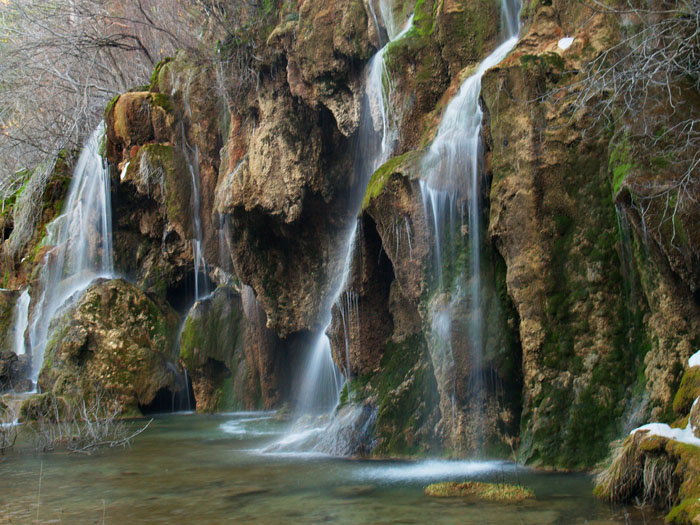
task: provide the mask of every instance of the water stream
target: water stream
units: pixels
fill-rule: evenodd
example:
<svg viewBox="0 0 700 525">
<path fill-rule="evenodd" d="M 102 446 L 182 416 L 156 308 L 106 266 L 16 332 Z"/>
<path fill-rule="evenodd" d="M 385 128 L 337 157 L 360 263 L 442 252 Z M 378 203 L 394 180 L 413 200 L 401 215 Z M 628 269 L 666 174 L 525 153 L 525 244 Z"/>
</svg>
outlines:
<svg viewBox="0 0 700 525">
<path fill-rule="evenodd" d="M 35 382 L 42 365 L 50 323 L 62 305 L 75 293 L 83 290 L 97 277 L 113 277 L 112 227 L 109 172 L 106 162 L 100 154 L 100 147 L 105 131 L 105 124 L 101 123 L 89 138 L 83 148 L 73 174 L 62 214 L 46 226 L 47 234 L 43 244 L 50 247 L 40 274 L 40 292 L 38 301 L 31 313 L 29 332 L 29 346 L 32 359 L 32 378 Z"/>
<path fill-rule="evenodd" d="M 24 355 L 26 352 L 26 344 L 25 335 L 29 322 L 29 308 L 31 300 L 28 288 L 25 288 L 19 298 L 15 306 L 14 331 L 13 350 L 16 355 Z"/>
<path fill-rule="evenodd" d="M 192 214 L 193 222 L 193 237 L 192 242 L 194 269 L 195 302 L 210 293 L 208 281 L 203 277 L 207 269 L 202 248 L 203 236 L 201 221 L 200 177 L 199 170 L 199 150 L 197 146 L 191 147 L 187 141 L 183 122 L 181 127 L 182 141 L 182 150 L 187 162 L 189 173 L 191 177 L 193 204 Z"/>
<path fill-rule="evenodd" d="M 333 360 L 330 340 L 326 333 L 331 323 L 333 305 L 337 304 L 342 310 L 347 300 L 343 298 L 350 271 L 352 258 L 358 229 L 357 215 L 370 177 L 391 155 L 396 139 L 398 117 L 392 109 L 390 104 L 392 83 L 388 74 L 384 57 L 388 44 L 402 37 L 412 28 L 412 15 L 398 34 L 394 34 L 393 21 L 385 21 L 390 40 L 373 57 L 367 67 L 365 79 L 365 95 L 363 99 L 354 166 L 354 184 L 350 191 L 349 206 L 346 215 L 350 224 L 339 243 L 337 273 L 332 279 L 330 298 L 321 323 L 323 328 L 317 336 L 303 365 L 303 372 L 297 381 L 297 395 L 296 408 L 298 423 L 279 445 L 285 449 L 305 449 L 309 442 L 309 434 L 319 434 L 325 431 L 328 422 L 314 419 L 312 423 L 305 416 L 313 414 L 325 417 L 337 406 L 345 378 Z M 381 0 L 380 5 L 380 14 L 391 13 L 391 0 Z M 352 314 L 352 309 L 344 309 L 348 314 Z M 349 325 L 353 319 L 343 319 Z"/>
<path fill-rule="evenodd" d="M 420 185 L 427 222 L 431 223 L 435 258 L 436 297 L 431 306 L 432 353 L 442 400 L 450 398 L 452 422 L 454 428 L 456 371 L 452 343 L 453 324 L 455 320 L 455 309 L 462 298 L 467 297 L 470 313 L 466 334 L 470 342 L 470 374 L 468 387 L 471 404 L 481 410 L 484 404 L 484 390 L 482 368 L 484 339 L 483 328 L 484 320 L 481 273 L 481 252 L 483 232 L 481 222 L 482 209 L 480 181 L 482 173 L 482 145 L 481 141 L 483 112 L 480 106 L 481 80 L 486 71 L 501 62 L 515 46 L 518 40 L 520 3 L 516 0 L 501 0 L 501 22 L 504 41 L 478 65 L 476 71 L 463 82 L 457 94 L 450 102 L 445 110 L 435 138 L 422 162 L 423 178 Z M 468 251 L 469 257 L 466 275 L 459 267 L 457 249 L 459 236 L 463 235 L 465 214 L 467 219 Z M 475 424 L 482 425 L 482 417 L 475 417 Z M 443 405 L 443 417 L 447 416 Z M 477 430 L 478 437 L 483 432 Z"/>
</svg>

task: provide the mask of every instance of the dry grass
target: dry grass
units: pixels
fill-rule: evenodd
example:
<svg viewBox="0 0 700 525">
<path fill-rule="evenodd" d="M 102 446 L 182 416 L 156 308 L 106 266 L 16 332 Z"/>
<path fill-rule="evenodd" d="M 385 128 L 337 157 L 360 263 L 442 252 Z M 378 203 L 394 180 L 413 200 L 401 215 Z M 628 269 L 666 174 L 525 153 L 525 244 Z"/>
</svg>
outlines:
<svg viewBox="0 0 700 525">
<path fill-rule="evenodd" d="M 660 508 L 668 509 L 674 504 L 678 494 L 681 481 L 676 474 L 677 470 L 677 461 L 664 452 L 664 446 L 651 446 L 658 441 L 660 445 L 665 439 L 648 436 L 644 433 L 635 433 L 613 449 L 609 466 L 597 475 L 594 493 L 599 498 L 618 503 L 634 502 L 639 505 L 650 505 Z M 644 439 L 646 443 L 642 446 Z"/>
<path fill-rule="evenodd" d="M 465 483 L 449 482 L 442 482 L 429 485 L 425 490 L 425 494 L 432 497 L 446 498 L 453 497 L 474 497 L 482 500 L 504 502 L 518 502 L 535 498 L 535 494 L 531 489 L 518 485 L 487 483 L 470 481 Z"/>
</svg>

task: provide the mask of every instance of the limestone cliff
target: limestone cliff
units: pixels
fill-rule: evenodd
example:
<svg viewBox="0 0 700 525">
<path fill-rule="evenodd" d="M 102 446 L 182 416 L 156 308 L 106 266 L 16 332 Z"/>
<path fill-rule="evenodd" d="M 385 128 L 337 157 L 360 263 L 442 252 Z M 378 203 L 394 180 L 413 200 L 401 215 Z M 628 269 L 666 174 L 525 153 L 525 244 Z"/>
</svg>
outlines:
<svg viewBox="0 0 700 525">
<path fill-rule="evenodd" d="M 387 99 L 396 129 L 392 158 L 375 172 L 366 191 L 355 177 L 355 164 L 364 153 L 358 146 L 366 65 L 394 29 L 368 0 L 305 0 L 259 12 L 255 34 L 233 33 L 217 43 L 218 62 L 183 53 L 159 65 L 149 86 L 119 96 L 107 109 L 106 155 L 111 165 L 115 266 L 134 286 L 115 280 L 93 286 L 64 319 L 68 332 L 53 341 L 41 380 L 46 389 L 81 381 L 78 363 L 130 355 L 132 332 L 143 333 L 143 305 L 153 305 L 167 322 L 177 325 L 174 309 L 184 323 L 179 349 L 151 341 L 143 347 L 150 358 L 181 363 L 191 379 L 198 411 L 277 407 L 295 398 L 292 376 L 303 364 L 311 337 L 323 327 L 323 313 L 334 310 L 329 334 L 335 363 L 348 379 L 341 395 L 341 411 L 369 416 L 371 439 L 352 449 L 382 457 L 435 453 L 464 456 L 478 450 L 548 468 L 589 468 L 605 457 L 611 441 L 652 420 L 671 422 L 681 416 L 674 406 L 685 362 L 700 344 L 697 191 L 695 171 L 678 183 L 675 160 L 663 149 L 674 139 L 664 130 L 652 130 L 658 140 L 644 140 L 640 121 L 632 115 L 607 120 L 599 105 L 580 104 L 589 64 L 611 50 L 635 27 L 627 18 L 564 0 L 526 2 L 522 9 L 520 41 L 506 59 L 483 75 L 480 103 L 484 113 L 478 201 L 483 232 L 472 232 L 461 217 L 441 240 L 449 247 L 450 258 L 440 262 L 422 186 L 426 177 L 423 159 L 449 103 L 478 64 L 501 41 L 499 1 L 394 1 L 392 24 L 414 15 L 412 28 L 385 49 Z M 470 236 L 479 236 L 483 358 L 475 361 L 468 324 L 477 318 L 469 293 Z M 92 300 L 109 296 L 133 298 L 137 305 L 125 309 L 124 327 L 91 318 Z M 334 306 L 330 296 L 346 268 L 338 244 L 359 223 L 345 288 Z M 130 406 L 151 402 L 152 390 L 114 385 Z M 693 85 L 682 87 L 684 115 L 697 115 L 700 107 Z M 27 263 L 12 262 L 13 289 L 27 282 Z M 175 388 L 172 377 L 143 365 L 138 371 L 158 376 L 157 387 Z M 99 343 L 110 329 L 119 337 L 114 356 Z M 365 192 L 359 218 L 348 212 L 347 202 Z M 462 218 L 472 202 L 460 193 L 452 204 Z M 602 91 L 595 98 L 614 107 L 613 93 Z M 230 69 L 234 58 L 248 57 L 243 69 Z M 662 105 L 643 109 L 657 114 L 674 112 Z M 438 287 L 438 273 L 451 285 Z"/>
</svg>

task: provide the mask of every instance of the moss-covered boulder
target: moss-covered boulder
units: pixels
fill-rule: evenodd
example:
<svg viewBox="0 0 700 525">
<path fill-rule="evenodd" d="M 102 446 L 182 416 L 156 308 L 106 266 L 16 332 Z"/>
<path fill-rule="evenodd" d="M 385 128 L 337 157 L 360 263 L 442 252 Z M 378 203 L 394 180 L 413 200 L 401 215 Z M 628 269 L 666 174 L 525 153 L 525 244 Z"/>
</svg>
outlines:
<svg viewBox="0 0 700 525">
<path fill-rule="evenodd" d="M 280 355 L 278 339 L 265 327 L 265 316 L 256 301 L 252 289 L 246 287 L 241 294 L 228 287 L 219 287 L 209 296 L 196 302 L 187 315 L 180 336 L 179 357 L 191 379 L 198 412 L 212 412 L 277 408 L 286 395 L 285 384 L 283 380 L 284 356 Z"/>
<path fill-rule="evenodd" d="M 649 505 L 667 512 L 666 522 L 678 525 L 696 523 L 700 517 L 700 449 L 697 438 L 694 445 L 659 435 L 653 431 L 639 430 L 630 435 L 614 452 L 610 466 L 598 475 L 595 493 L 598 497 L 615 503 L 631 503 Z"/>
<path fill-rule="evenodd" d="M 175 361 L 177 357 L 176 340 L 179 322 L 178 317 L 170 307 L 154 300 L 132 285 L 121 279 L 107 280 L 101 279 L 96 281 L 64 307 L 52 323 L 38 383 L 40 391 L 73 398 L 94 394 L 97 389 L 115 396 L 126 412 L 133 413 L 141 406 L 149 405 L 160 390 L 166 389 L 173 393 L 183 387 Z"/>
<path fill-rule="evenodd" d="M 212 295 L 195 303 L 187 315 L 180 336 L 180 358 L 192 382 L 198 412 L 210 412 L 257 408 L 259 404 L 259 385 L 250 385 L 255 378 L 250 374 L 246 361 L 243 347 L 246 327 L 246 321 L 240 295 L 228 288 L 218 288 Z"/>
</svg>

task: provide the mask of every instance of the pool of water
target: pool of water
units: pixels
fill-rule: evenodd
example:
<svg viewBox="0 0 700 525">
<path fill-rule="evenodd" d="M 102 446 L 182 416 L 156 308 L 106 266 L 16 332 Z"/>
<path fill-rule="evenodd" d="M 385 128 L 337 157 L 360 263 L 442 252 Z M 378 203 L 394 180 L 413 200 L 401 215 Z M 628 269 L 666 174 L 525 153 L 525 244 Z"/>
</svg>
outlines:
<svg viewBox="0 0 700 525">
<path fill-rule="evenodd" d="M 0 459 L 0 523 L 280 523 L 407 523 L 552 524 L 663 523 L 661 516 L 634 508 L 612 507 L 591 497 L 592 482 L 590 476 L 538 473 L 504 462 L 477 462 L 425 461 L 413 462 L 348 460 L 308 454 L 273 454 L 260 452 L 284 434 L 284 426 L 266 413 L 238 413 L 212 416 L 190 415 L 158 416 L 144 433 L 134 439 L 131 448 L 104 451 L 88 456 L 55 452 L 42 455 L 34 452 L 10 453 Z M 535 490 L 536 500 L 514 504 L 481 502 L 467 499 L 434 499 L 424 495 L 424 487 L 432 481 L 469 480 L 519 482 Z"/>
</svg>

